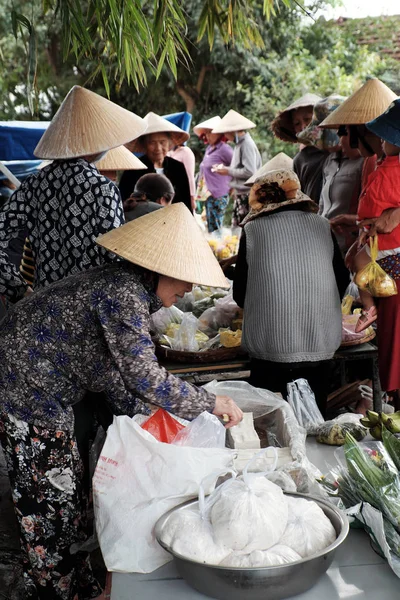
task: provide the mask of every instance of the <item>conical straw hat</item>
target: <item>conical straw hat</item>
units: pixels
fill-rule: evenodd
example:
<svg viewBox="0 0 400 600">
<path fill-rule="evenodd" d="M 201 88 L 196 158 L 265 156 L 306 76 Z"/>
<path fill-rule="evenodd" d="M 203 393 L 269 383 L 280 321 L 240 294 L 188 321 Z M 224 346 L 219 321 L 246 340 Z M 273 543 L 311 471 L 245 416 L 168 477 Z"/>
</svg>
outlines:
<svg viewBox="0 0 400 600">
<path fill-rule="evenodd" d="M 293 159 L 284 153 L 280 152 L 270 160 L 266 163 L 251 176 L 245 183 L 246 186 L 251 186 L 259 178 L 264 176 L 268 173 L 275 170 L 293 170 Z"/>
<path fill-rule="evenodd" d="M 136 170 L 147 169 L 147 166 L 141 161 L 124 146 L 119 146 L 119 147 L 109 150 L 104 157 L 95 163 L 95 165 L 99 171 L 131 170 Z M 40 170 L 53 162 L 50 160 L 44 160 L 37 168 Z"/>
<path fill-rule="evenodd" d="M 386 110 L 393 100 L 397 98 L 396 94 L 382 82 L 378 79 L 374 78 L 369 80 L 346 100 L 321 123 L 318 127 L 337 128 L 341 125 L 359 125 L 364 124 L 374 119 L 380 115 Z"/>
<path fill-rule="evenodd" d="M 272 122 L 271 127 L 272 131 L 275 136 L 283 141 L 288 142 L 297 143 L 298 141 L 293 127 L 291 111 L 301 108 L 312 107 L 323 98 L 313 93 L 307 93 L 300 98 L 296 100 L 278 114 Z"/>
<path fill-rule="evenodd" d="M 166 119 L 150 111 L 144 118 L 144 120 L 146 127 L 145 135 L 156 133 L 169 133 L 173 145 L 180 145 L 187 141 L 190 137 L 189 134 Z M 135 141 L 130 147 L 133 152 L 144 153 L 146 152 L 145 140 L 142 136 L 135 140 Z"/>
<path fill-rule="evenodd" d="M 133 263 L 160 274 L 188 282 L 215 287 L 230 287 L 208 243 L 193 216 L 183 203 L 177 203 L 153 212 L 128 223 L 101 236 L 97 239 L 97 243 L 119 256 Z"/>
<path fill-rule="evenodd" d="M 107 152 L 107 154 L 95 163 L 96 167 L 100 171 L 129 170 L 136 170 L 147 169 L 147 166 L 141 161 L 124 146 L 120 146 Z"/>
<path fill-rule="evenodd" d="M 146 124 L 142 118 L 95 93 L 78 86 L 74 86 L 67 95 L 35 149 L 34 154 L 37 158 L 52 159 L 65 159 L 91 155 L 100 153 L 128 142 L 144 133 L 146 129 Z"/>
<path fill-rule="evenodd" d="M 251 121 L 234 110 L 230 109 L 221 120 L 219 124 L 212 130 L 212 133 L 223 133 L 232 132 L 251 129 L 257 126 Z"/>
<path fill-rule="evenodd" d="M 210 130 L 212 131 L 221 121 L 221 117 L 217 116 L 215 116 L 203 122 L 202 122 L 195 126 L 193 128 L 194 133 L 199 136 Z"/>
</svg>

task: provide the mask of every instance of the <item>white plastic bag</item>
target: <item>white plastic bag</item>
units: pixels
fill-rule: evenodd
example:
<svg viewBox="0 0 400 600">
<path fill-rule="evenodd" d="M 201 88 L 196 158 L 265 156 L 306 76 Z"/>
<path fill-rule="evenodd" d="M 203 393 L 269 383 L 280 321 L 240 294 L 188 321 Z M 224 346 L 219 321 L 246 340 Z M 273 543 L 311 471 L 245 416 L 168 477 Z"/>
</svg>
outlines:
<svg viewBox="0 0 400 600">
<path fill-rule="evenodd" d="M 228 295 L 215 301 L 215 306 L 207 309 L 203 313 L 199 318 L 199 329 L 210 336 L 218 332 L 219 328 L 229 327 L 232 321 L 240 308 L 233 299 L 231 291 Z"/>
<path fill-rule="evenodd" d="M 322 425 L 325 421 L 317 405 L 314 394 L 311 389 L 308 383 L 305 379 L 298 379 L 293 382 L 287 384 L 288 396 L 288 402 L 292 409 L 301 427 L 305 428 L 308 434 L 315 435 L 320 425 Z"/>
<path fill-rule="evenodd" d="M 280 540 L 280 544 L 288 546 L 297 552 L 303 558 L 311 556 L 326 548 L 335 541 L 337 536 L 334 528 L 331 522 L 320 507 L 314 501 L 306 499 L 287 496 L 288 510 L 288 519 L 287 526 Z"/>
<path fill-rule="evenodd" d="M 198 506 L 177 511 L 170 516 L 164 526 L 161 534 L 161 538 L 164 543 L 171 547 L 174 552 L 187 558 L 198 562 L 217 565 L 230 553 L 230 549 L 215 542 L 212 526 L 209 518 L 207 504 L 210 500 L 206 501 L 204 491 L 204 487 L 210 484 L 208 476 L 200 485 Z M 216 481 L 218 477 L 229 472 L 235 479 L 236 476 L 233 470 L 223 470 L 211 475 L 212 479 Z"/>
<path fill-rule="evenodd" d="M 188 446 L 198 448 L 225 448 L 226 430 L 217 417 L 206 411 L 204 411 L 177 434 L 172 443 L 178 446 Z"/>
<path fill-rule="evenodd" d="M 205 477 L 217 469 L 221 470 L 232 467 L 233 461 L 232 451 L 228 449 L 180 447 L 159 442 L 130 418 L 126 416 L 115 417 L 107 433 L 107 437 L 94 474 L 93 486 L 96 529 L 105 563 L 109 571 L 149 573 L 171 560 L 171 556 L 161 548 L 154 538 L 153 529 L 158 518 L 173 507 L 197 495 L 200 483 Z"/>
<path fill-rule="evenodd" d="M 249 554 L 245 554 L 237 552 L 232 553 L 222 560 L 220 564 L 222 566 L 241 568 L 259 568 L 271 566 L 277 566 L 294 562 L 301 560 L 301 556 L 290 547 L 278 544 L 265 551 L 254 551 Z"/>
<path fill-rule="evenodd" d="M 264 473 L 249 474 L 246 467 L 243 472 L 243 477 L 224 483 L 214 492 L 215 498 L 211 510 L 211 522 L 213 526 L 215 540 L 219 543 L 232 549 L 249 553 L 254 550 L 264 550 L 278 543 L 286 527 L 288 515 L 287 501 L 281 489 L 264 477 Z M 276 463 L 271 470 L 275 469 Z"/>
</svg>

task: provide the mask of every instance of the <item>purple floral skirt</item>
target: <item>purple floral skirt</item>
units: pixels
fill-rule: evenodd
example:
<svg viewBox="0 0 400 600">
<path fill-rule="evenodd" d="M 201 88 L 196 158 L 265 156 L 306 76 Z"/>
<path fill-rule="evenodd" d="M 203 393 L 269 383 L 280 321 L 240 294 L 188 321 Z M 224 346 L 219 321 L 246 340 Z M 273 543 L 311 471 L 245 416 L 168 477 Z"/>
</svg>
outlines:
<svg viewBox="0 0 400 600">
<path fill-rule="evenodd" d="M 87 521 L 88 498 L 82 484 L 83 466 L 74 436 L 65 431 L 47 429 L 31 425 L 8 414 L 0 413 L 0 440 L 6 457 L 16 515 L 19 524 L 23 557 L 23 573 L 27 599 L 44 600 L 73 600 L 76 594 L 80 600 L 89 600 L 100 595 L 102 589 L 93 576 L 88 553 L 73 551 L 91 535 Z"/>
</svg>

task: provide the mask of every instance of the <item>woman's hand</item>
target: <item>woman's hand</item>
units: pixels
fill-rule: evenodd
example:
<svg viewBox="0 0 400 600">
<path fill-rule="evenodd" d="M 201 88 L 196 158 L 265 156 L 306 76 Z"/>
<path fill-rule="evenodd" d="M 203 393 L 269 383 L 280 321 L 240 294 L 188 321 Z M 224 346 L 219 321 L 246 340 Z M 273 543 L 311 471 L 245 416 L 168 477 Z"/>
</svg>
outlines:
<svg viewBox="0 0 400 600">
<path fill-rule="evenodd" d="M 229 418 L 229 421 L 225 425 L 226 429 L 232 427 L 240 423 L 243 418 L 243 414 L 239 407 L 235 403 L 230 397 L 226 396 L 216 396 L 216 400 L 215 407 L 212 413 L 217 416 L 223 418 L 226 414 Z"/>
<path fill-rule="evenodd" d="M 216 173 L 220 175 L 229 175 L 229 170 L 226 166 L 222 165 L 218 165 L 212 170 Z"/>
<path fill-rule="evenodd" d="M 330 224 L 333 230 L 340 234 L 343 233 L 343 228 L 356 227 L 357 215 L 351 214 L 342 214 L 344 215 L 339 215 L 330 220 Z"/>
<path fill-rule="evenodd" d="M 367 226 L 370 226 L 369 234 L 371 237 L 379 233 L 385 234 L 390 233 L 400 224 L 400 208 L 395 208 L 393 209 L 387 209 L 382 213 L 380 217 L 376 218 L 366 219 L 359 223 L 359 227 L 363 228 Z"/>
</svg>

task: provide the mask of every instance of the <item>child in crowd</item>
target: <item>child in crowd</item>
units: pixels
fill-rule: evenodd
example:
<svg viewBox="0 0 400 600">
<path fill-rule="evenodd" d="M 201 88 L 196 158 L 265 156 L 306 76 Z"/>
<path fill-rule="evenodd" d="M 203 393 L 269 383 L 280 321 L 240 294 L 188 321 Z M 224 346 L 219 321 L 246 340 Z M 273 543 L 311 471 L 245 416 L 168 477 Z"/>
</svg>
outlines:
<svg viewBox="0 0 400 600">
<path fill-rule="evenodd" d="M 400 207 L 400 99 L 396 99 L 390 106 L 385 113 L 367 124 L 367 128 L 382 139 L 382 148 L 386 156 L 373 173 L 369 176 L 367 184 L 360 197 L 358 209 L 358 220 L 380 217 L 385 209 Z M 397 226 L 391 233 L 378 235 L 379 250 L 377 259 L 383 270 L 395 279 L 400 278 L 400 226 Z M 359 332 L 370 326 L 377 318 L 377 309 L 374 302 L 374 298 L 365 290 L 360 290 L 360 296 L 363 307 L 362 313 L 354 331 Z M 358 272 L 366 266 L 371 260 L 370 246 L 367 242 L 354 258 L 353 270 Z M 366 231 L 360 235 L 360 242 L 365 240 Z"/>
</svg>

